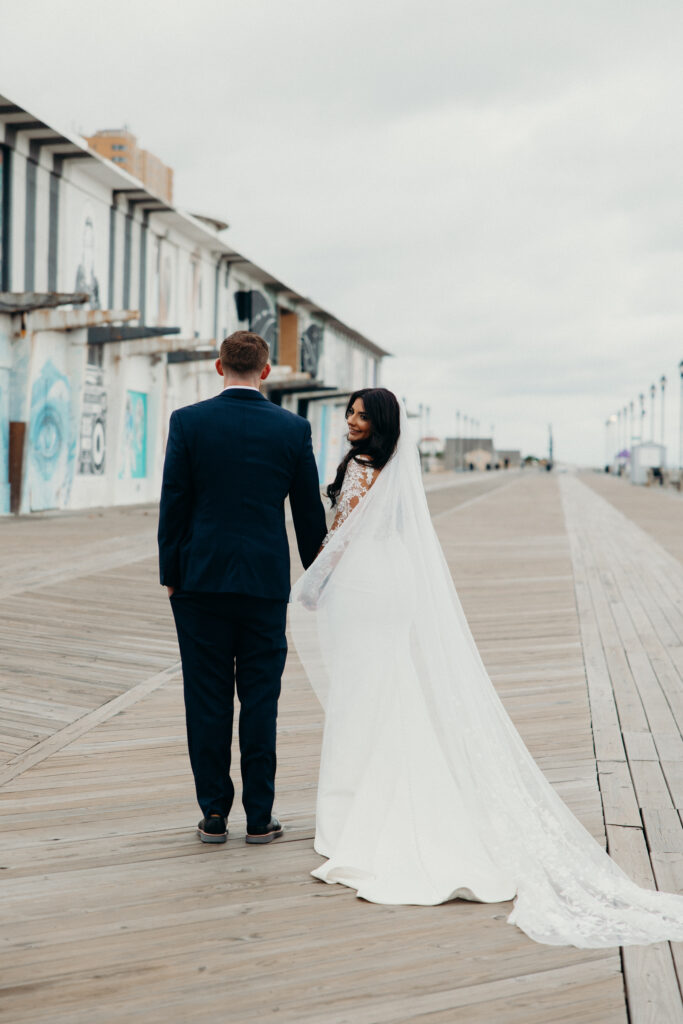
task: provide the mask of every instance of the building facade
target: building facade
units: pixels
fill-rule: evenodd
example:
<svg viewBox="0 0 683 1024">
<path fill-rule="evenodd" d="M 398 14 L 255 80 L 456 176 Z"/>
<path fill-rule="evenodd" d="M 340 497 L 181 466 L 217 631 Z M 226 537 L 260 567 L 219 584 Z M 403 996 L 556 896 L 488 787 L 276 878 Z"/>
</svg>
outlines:
<svg viewBox="0 0 683 1024">
<path fill-rule="evenodd" d="M 269 399 L 310 419 L 321 481 L 328 481 L 343 451 L 344 413 L 350 391 L 377 383 L 384 350 L 229 246 L 216 228 L 220 223 L 182 213 L 120 168 L 91 151 L 81 140 L 69 138 L 0 96 L 0 514 L 154 501 L 159 493 L 168 420 L 172 409 L 215 395 L 222 385 L 213 365 L 220 339 L 238 328 L 255 330 L 268 340 L 274 367 L 266 386 Z"/>
<path fill-rule="evenodd" d="M 517 468 L 521 465 L 521 454 L 519 450 L 500 449 L 494 448 L 493 438 L 472 438 L 457 437 L 446 439 L 444 451 L 444 469 L 460 471 L 465 470 L 483 470 Z"/>
<path fill-rule="evenodd" d="M 85 137 L 90 148 L 142 182 L 149 191 L 171 204 L 173 200 L 173 170 L 165 165 L 157 156 L 138 146 L 136 137 L 127 128 L 100 130 L 92 136 Z"/>
</svg>

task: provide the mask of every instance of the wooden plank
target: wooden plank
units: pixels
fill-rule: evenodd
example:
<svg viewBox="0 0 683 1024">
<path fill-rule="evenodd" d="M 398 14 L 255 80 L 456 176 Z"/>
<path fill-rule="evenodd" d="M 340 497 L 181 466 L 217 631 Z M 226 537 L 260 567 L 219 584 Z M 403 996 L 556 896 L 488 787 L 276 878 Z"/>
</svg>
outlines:
<svg viewBox="0 0 683 1024">
<path fill-rule="evenodd" d="M 629 764 L 639 808 L 668 810 L 673 807 L 671 796 L 661 766 L 658 762 L 640 761 L 634 761 Z"/>
<path fill-rule="evenodd" d="M 638 760 L 658 761 L 659 757 L 657 749 L 651 732 L 624 732 L 623 737 L 629 761 Z"/>
<path fill-rule="evenodd" d="M 679 1024 L 683 1017 L 683 1007 L 671 950 L 668 943 L 663 942 L 647 946 L 628 946 L 623 949 L 622 956 L 629 1011 L 629 1021 L 633 1024 Z M 608 825 L 607 829 L 609 853 L 619 865 L 639 886 L 655 889 L 654 877 L 643 835 L 640 829 Z"/>
<path fill-rule="evenodd" d="M 683 569 L 648 536 L 575 481 L 563 480 L 564 499 L 577 581 L 577 603 L 582 621 L 582 635 L 596 648 L 603 647 L 628 762 L 600 762 L 600 780 L 610 853 L 640 885 L 659 886 L 670 891 L 679 891 L 683 885 L 679 860 L 683 846 L 681 819 L 675 807 L 683 798 L 683 742 L 680 731 L 683 720 L 683 659 L 679 658 L 683 628 L 679 607 L 683 605 Z M 675 967 L 669 946 L 629 947 L 623 951 L 630 1021 L 683 1021 L 678 979 L 683 979 L 683 943 L 674 947 Z M 593 718 L 610 715 L 609 703 L 598 699 L 590 702 Z M 590 603 L 581 595 L 585 580 L 590 592 Z M 639 827 L 641 813 L 646 832 Z"/>
<path fill-rule="evenodd" d="M 606 824 L 641 827 L 642 824 L 638 805 L 628 765 L 624 762 L 598 762 L 598 776 Z"/>
<path fill-rule="evenodd" d="M 344 888 L 319 884 L 308 873 L 320 861 L 312 849 L 316 778 L 322 714 L 292 651 L 284 682 L 280 716 L 277 809 L 288 827 L 283 842 L 261 849 L 244 845 L 244 817 L 238 799 L 230 822 L 231 838 L 219 851 L 199 845 L 193 830 L 198 817 L 187 758 L 181 685 L 171 671 L 177 659 L 168 607 L 156 582 L 154 558 L 109 567 L 105 588 L 97 574 L 58 578 L 5 602 L 13 621 L 0 634 L 8 658 L 6 700 L 16 714 L 48 723 L 54 701 L 53 745 L 0 788 L 0 854 L 5 932 L 0 1000 L 11 1024 L 50 1019 L 51 1024 L 106 1024 L 139 1016 L 149 1021 L 220 1019 L 306 1022 L 440 1019 L 535 1024 L 568 1019 L 577 1024 L 626 1024 L 626 1012 L 620 962 L 614 951 L 539 946 L 505 922 L 511 906 L 458 902 L 434 908 L 373 906 Z M 546 474 L 532 475 L 436 523 L 469 620 L 502 699 L 553 786 L 600 841 L 603 829 L 571 564 L 556 480 Z M 140 534 L 141 521 L 109 510 L 96 520 L 77 516 L 40 522 L 42 553 L 97 543 L 98 536 Z M 592 689 L 613 715 L 604 748 L 625 757 L 605 663 Z M 484 492 L 444 488 L 429 498 L 440 512 Z M 31 556 L 26 523 L 9 523 L 19 559 Z M 32 647 L 21 624 L 29 619 L 46 623 Z M 147 692 L 133 689 L 166 670 L 169 678 Z M 92 715 L 71 733 L 73 715 Z"/>
<path fill-rule="evenodd" d="M 654 853 L 683 853 L 683 834 L 679 813 L 673 808 L 660 809 L 652 808 L 644 808 L 642 814 L 647 840 L 648 849 Z"/>
<path fill-rule="evenodd" d="M 671 797 L 672 802 L 678 809 L 683 809 L 683 762 L 679 761 L 671 761 L 662 759 L 661 764 L 662 769 Z"/>
</svg>

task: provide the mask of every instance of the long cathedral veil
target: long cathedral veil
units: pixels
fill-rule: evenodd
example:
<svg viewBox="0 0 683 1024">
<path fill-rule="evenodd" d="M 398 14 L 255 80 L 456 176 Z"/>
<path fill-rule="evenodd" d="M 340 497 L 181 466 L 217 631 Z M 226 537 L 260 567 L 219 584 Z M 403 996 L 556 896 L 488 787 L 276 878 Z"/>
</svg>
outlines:
<svg viewBox="0 0 683 1024">
<path fill-rule="evenodd" d="M 406 414 L 401 408 L 401 436 L 395 452 L 359 505 L 332 534 L 319 556 L 292 589 L 291 625 L 295 644 L 310 681 L 322 704 L 326 707 L 336 645 L 331 637 L 355 643 L 346 623 L 329 616 L 336 582 L 353 551 L 371 546 L 386 555 L 384 569 L 395 576 L 395 592 L 409 600 L 410 671 L 428 709 L 435 735 L 488 855 L 514 880 L 518 897 L 508 919 L 537 942 L 591 948 L 650 943 L 662 940 L 683 940 L 683 897 L 642 889 L 631 881 L 567 808 L 534 761 L 505 710 L 486 672 L 462 609 L 429 514 L 416 447 L 410 439 Z M 396 610 L 388 600 L 386 609 L 373 609 L 374 631 L 380 630 L 384 613 L 388 630 Z"/>
</svg>

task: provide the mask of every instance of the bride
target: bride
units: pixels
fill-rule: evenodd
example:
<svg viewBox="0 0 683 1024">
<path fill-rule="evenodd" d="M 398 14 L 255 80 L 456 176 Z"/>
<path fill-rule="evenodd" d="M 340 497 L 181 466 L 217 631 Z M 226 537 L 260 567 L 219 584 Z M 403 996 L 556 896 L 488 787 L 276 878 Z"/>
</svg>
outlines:
<svg viewBox="0 0 683 1024">
<path fill-rule="evenodd" d="M 326 712 L 317 803 L 315 850 L 327 859 L 312 875 L 326 882 L 348 885 L 362 898 L 376 903 L 434 905 L 458 898 L 487 902 L 517 900 L 509 919 L 537 942 L 602 947 L 683 939 L 683 897 L 641 889 L 631 881 L 570 812 L 537 767 L 497 695 L 474 643 L 429 515 L 416 448 L 408 436 L 406 413 L 390 390 L 375 387 L 352 394 L 347 410 L 350 448 L 327 492 L 338 512 L 318 558 L 292 589 L 292 629 L 298 652 Z"/>
</svg>

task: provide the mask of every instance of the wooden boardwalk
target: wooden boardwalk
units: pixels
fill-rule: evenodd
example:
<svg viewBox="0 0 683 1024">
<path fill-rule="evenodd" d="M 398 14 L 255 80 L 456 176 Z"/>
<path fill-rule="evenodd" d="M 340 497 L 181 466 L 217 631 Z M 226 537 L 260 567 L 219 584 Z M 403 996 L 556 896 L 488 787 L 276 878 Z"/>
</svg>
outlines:
<svg viewBox="0 0 683 1024">
<path fill-rule="evenodd" d="M 150 1022 L 269 1021 L 339 1024 L 507 1022 L 511 1024 L 680 1022 L 683 1018 L 675 973 L 682 963 L 668 945 L 627 951 L 625 988 L 620 951 L 541 947 L 504 922 L 511 906 L 453 903 L 435 908 L 373 906 L 340 887 L 323 885 L 308 876 L 319 860 L 312 849 L 315 784 L 322 714 L 292 652 L 281 701 L 277 811 L 288 826 L 284 839 L 266 848 L 245 846 L 242 807 L 236 806 L 225 847 L 203 847 L 193 834 L 198 815 L 187 758 L 177 651 L 168 604 L 156 581 L 154 509 L 131 509 L 0 522 L 0 891 L 0 1021 L 84 1024 L 140 1019 Z M 592 833 L 604 843 L 606 823 L 613 854 L 645 883 L 680 889 L 680 725 L 683 605 L 682 564 L 578 481 L 533 473 L 492 477 L 429 491 L 434 520 L 485 662 L 507 708 L 547 776 Z M 638 545 L 614 567 L 603 534 L 619 549 L 617 528 L 637 533 Z"/>
</svg>

